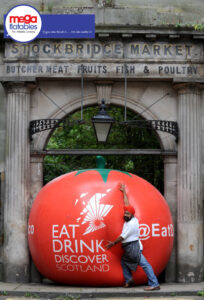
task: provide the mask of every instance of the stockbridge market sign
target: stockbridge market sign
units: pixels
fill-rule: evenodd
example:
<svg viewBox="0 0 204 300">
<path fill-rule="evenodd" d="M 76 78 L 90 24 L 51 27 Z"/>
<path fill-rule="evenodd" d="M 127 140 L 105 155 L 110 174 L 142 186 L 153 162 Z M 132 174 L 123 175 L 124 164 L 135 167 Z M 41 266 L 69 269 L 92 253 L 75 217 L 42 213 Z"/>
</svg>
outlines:
<svg viewBox="0 0 204 300">
<path fill-rule="evenodd" d="M 23 43 L 7 42 L 5 49 L 5 56 L 3 68 L 3 73 L 6 77 L 23 76 L 46 77 L 80 77 L 83 69 L 85 77 L 116 78 L 122 77 L 125 72 L 129 78 L 144 77 L 153 77 L 157 78 L 164 77 L 168 78 L 175 77 L 204 77 L 203 60 L 204 56 L 202 43 L 169 43 L 161 42 L 149 43 L 140 41 L 124 42 L 119 41 L 103 42 L 97 40 L 91 41 L 82 41 L 78 42 L 70 40 L 58 41 L 41 40 L 28 43 Z"/>
</svg>

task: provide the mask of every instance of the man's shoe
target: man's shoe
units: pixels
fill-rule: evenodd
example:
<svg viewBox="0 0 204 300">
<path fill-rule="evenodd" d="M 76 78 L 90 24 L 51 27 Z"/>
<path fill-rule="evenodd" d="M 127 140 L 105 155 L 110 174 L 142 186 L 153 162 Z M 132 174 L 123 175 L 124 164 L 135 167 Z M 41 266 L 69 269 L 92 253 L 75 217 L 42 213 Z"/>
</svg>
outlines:
<svg viewBox="0 0 204 300">
<path fill-rule="evenodd" d="M 127 288 L 134 286 L 134 282 L 133 279 L 130 279 L 125 285 L 124 287 Z"/>
<path fill-rule="evenodd" d="M 160 290 L 160 286 L 150 286 L 146 288 L 143 289 L 146 291 Z"/>
</svg>

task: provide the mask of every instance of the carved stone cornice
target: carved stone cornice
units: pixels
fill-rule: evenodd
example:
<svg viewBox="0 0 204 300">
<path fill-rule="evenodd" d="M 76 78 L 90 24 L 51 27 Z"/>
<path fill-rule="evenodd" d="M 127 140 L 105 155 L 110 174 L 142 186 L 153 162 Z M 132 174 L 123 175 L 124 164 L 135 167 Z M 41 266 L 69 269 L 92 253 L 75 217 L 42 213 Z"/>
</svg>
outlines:
<svg viewBox="0 0 204 300">
<path fill-rule="evenodd" d="M 104 99 L 106 104 L 110 104 L 111 95 L 112 93 L 112 89 L 113 81 L 96 81 L 95 83 L 96 87 L 98 102 L 98 104 L 101 104 L 101 100 Z"/>
<path fill-rule="evenodd" d="M 6 89 L 7 93 L 30 93 L 30 90 L 34 89 L 36 87 L 36 83 L 34 82 L 24 82 L 10 81 L 8 82 L 3 82 L 2 84 L 5 89 Z"/>
<path fill-rule="evenodd" d="M 195 93 L 200 94 L 200 91 L 204 89 L 204 84 L 195 82 L 185 82 L 183 83 L 175 83 L 173 86 L 174 89 L 177 90 L 178 94 L 182 94 L 193 93 L 191 92 Z"/>
</svg>

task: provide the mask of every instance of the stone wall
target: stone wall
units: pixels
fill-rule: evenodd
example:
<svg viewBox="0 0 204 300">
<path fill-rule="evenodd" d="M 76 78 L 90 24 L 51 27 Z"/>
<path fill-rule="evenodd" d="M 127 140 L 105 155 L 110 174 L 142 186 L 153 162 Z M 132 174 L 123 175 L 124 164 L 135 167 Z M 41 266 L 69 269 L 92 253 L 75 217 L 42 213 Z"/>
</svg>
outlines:
<svg viewBox="0 0 204 300">
<path fill-rule="evenodd" d="M 69 1 L 65 0 L 60 1 L 60 0 L 51 1 L 47 0 L 31 0 L 19 1 L 9 0 L 11 1 L 1 0 L 0 23 L 3 24 L 3 15 L 14 6 L 22 3 L 31 5 L 37 8 L 42 13 L 46 14 L 73 13 L 92 13 L 96 15 L 96 25 L 126 25 L 149 26 L 153 27 L 162 26 L 170 26 L 183 27 L 195 24 L 199 24 L 203 22 L 204 9 L 203 0 L 193 0 L 195 1 L 187 0 L 153 0 L 149 1 L 133 0 L 73 0 Z"/>
</svg>

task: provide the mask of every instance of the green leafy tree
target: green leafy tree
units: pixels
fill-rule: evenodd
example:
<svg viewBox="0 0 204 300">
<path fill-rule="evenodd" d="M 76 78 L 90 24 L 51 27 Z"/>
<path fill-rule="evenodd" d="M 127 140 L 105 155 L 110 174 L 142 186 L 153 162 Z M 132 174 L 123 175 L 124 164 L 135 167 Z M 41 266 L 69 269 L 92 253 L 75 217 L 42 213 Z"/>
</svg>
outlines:
<svg viewBox="0 0 204 300">
<path fill-rule="evenodd" d="M 80 120 L 82 112 L 78 111 L 66 117 L 54 131 L 49 140 L 46 149 L 159 149 L 160 147 L 158 139 L 155 131 L 144 128 L 141 128 L 126 126 L 120 124 L 124 119 L 124 109 L 116 106 L 110 106 L 107 111 L 109 115 L 113 117 L 116 121 L 113 126 L 106 144 L 97 144 L 93 128 L 90 119 L 98 113 L 98 107 L 90 107 L 84 108 L 83 114 L 84 124 L 77 124 L 77 120 Z M 157 156 L 138 156 L 134 155 L 118 156 L 106 156 L 107 168 L 124 170 L 133 173 L 146 179 L 163 192 L 163 162 L 161 157 Z M 55 156 L 47 155 L 44 160 L 44 182 L 46 183 L 58 176 L 71 171 L 76 170 L 92 168 L 96 168 L 96 161 L 95 156 L 87 155 L 61 155 Z M 138 121 L 143 119 L 131 111 L 127 109 L 127 120 L 131 120 L 135 117 Z"/>
</svg>

